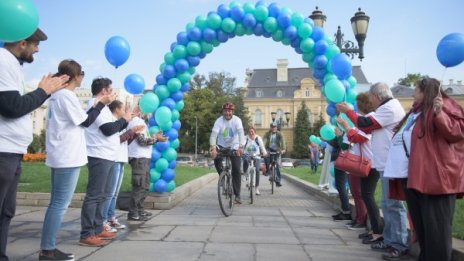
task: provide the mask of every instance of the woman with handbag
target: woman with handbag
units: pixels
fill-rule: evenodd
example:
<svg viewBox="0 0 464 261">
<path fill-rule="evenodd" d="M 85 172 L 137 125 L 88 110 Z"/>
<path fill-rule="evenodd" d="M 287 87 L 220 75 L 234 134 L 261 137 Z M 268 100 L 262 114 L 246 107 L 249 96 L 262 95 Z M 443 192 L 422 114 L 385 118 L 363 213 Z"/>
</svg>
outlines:
<svg viewBox="0 0 464 261">
<path fill-rule="evenodd" d="M 374 197 L 376 188 L 380 177 L 379 173 L 375 168 L 371 168 L 369 174 L 365 177 L 358 177 L 354 172 L 348 176 L 352 193 L 355 200 L 355 204 L 357 215 L 356 221 L 357 225 L 352 226 L 355 228 L 360 227 L 366 222 L 366 211 L 370 221 L 372 230 L 361 234 L 359 236 L 365 244 L 375 243 L 382 239 L 383 223 L 380 217 L 379 208 L 376 203 Z M 337 123 L 339 124 L 345 129 L 349 140 L 353 145 L 352 150 L 354 154 L 363 156 L 370 160 L 372 159 L 371 135 L 363 132 L 355 127 L 351 128 L 345 120 L 339 117 L 337 117 Z M 356 99 L 359 114 L 366 115 L 373 112 L 374 108 L 369 99 L 369 95 L 366 93 L 359 93 Z M 362 201 L 361 203 L 358 197 L 359 193 L 361 195 Z"/>
</svg>

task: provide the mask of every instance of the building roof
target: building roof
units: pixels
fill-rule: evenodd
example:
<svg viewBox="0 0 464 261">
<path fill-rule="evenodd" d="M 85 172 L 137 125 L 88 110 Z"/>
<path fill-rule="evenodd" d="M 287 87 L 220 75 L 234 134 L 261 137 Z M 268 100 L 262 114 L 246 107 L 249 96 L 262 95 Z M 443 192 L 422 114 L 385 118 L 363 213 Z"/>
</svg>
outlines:
<svg viewBox="0 0 464 261">
<path fill-rule="evenodd" d="M 392 88 L 391 89 L 394 97 L 399 97 L 397 98 L 404 97 L 412 97 L 414 93 L 414 87 L 407 86 L 401 85 L 397 85 Z M 450 84 L 452 85 L 443 85 L 442 88 L 448 95 L 453 96 L 457 96 L 464 95 L 464 85 L 454 84 Z"/>
</svg>

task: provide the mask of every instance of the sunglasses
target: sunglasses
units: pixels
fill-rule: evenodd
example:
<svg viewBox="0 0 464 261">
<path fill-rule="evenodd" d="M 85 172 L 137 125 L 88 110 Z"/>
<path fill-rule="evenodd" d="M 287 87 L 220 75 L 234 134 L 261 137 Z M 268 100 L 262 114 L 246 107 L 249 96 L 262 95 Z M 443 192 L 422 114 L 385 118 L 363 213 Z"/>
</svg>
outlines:
<svg viewBox="0 0 464 261">
<path fill-rule="evenodd" d="M 80 75 L 83 76 L 85 76 L 85 72 L 83 71 L 81 71 Z"/>
</svg>

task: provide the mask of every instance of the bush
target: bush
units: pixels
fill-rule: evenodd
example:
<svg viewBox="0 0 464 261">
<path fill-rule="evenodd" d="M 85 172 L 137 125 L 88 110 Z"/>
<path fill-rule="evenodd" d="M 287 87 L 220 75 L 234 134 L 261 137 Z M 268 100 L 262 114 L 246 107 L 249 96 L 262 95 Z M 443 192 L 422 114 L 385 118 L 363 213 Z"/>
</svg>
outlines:
<svg viewBox="0 0 464 261">
<path fill-rule="evenodd" d="M 44 153 L 27 153 L 23 155 L 23 161 L 28 162 L 41 162 L 45 161 L 46 157 L 46 154 Z"/>
</svg>

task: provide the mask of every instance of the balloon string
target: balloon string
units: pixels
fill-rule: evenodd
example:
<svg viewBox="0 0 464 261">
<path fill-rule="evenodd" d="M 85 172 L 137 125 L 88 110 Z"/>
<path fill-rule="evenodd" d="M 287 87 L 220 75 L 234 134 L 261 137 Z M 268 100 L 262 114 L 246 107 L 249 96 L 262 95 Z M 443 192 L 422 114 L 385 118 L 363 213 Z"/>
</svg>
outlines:
<svg viewBox="0 0 464 261">
<path fill-rule="evenodd" d="M 442 74 L 439 89 L 438 87 L 438 92 L 437 97 L 441 97 L 442 96 L 441 93 L 441 89 L 443 85 L 444 78 L 447 70 L 447 67 L 445 67 Z"/>
</svg>

